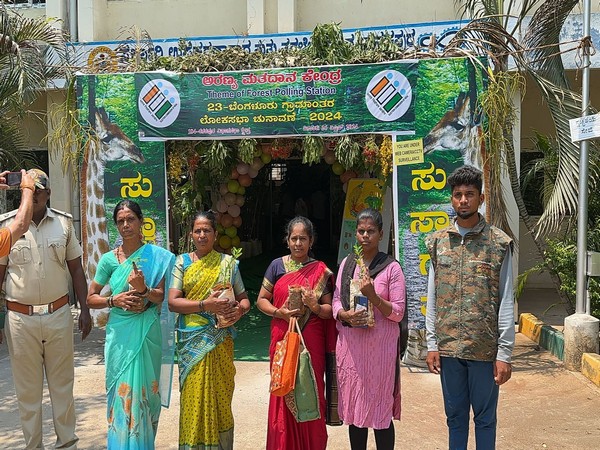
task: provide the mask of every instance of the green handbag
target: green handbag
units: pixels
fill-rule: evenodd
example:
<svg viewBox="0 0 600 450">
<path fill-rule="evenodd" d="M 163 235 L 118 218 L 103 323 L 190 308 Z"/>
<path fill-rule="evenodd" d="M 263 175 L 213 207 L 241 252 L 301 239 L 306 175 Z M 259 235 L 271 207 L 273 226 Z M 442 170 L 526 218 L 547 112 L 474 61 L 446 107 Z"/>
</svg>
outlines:
<svg viewBox="0 0 600 450">
<path fill-rule="evenodd" d="M 297 422 L 305 422 L 322 418 L 321 417 L 316 379 L 312 365 L 310 354 L 306 348 L 300 328 L 296 321 L 296 327 L 302 343 L 302 350 L 300 353 L 295 386 L 293 390 L 285 396 L 286 405 L 294 416 Z"/>
</svg>

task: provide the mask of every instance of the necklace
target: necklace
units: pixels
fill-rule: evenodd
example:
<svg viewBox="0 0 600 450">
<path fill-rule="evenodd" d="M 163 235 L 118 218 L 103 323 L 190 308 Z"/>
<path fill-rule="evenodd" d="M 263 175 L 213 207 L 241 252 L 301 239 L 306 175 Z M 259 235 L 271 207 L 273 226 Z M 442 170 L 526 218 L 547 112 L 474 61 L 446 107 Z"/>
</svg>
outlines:
<svg viewBox="0 0 600 450">
<path fill-rule="evenodd" d="M 122 245 L 121 245 L 116 249 L 115 254 L 119 263 L 120 264 L 126 260 L 130 256 L 141 247 L 141 245 L 139 246 L 130 253 L 127 255 L 124 250 Z M 122 255 L 122 260 L 121 258 Z"/>
<path fill-rule="evenodd" d="M 288 258 L 284 258 L 283 262 L 285 268 L 287 272 L 296 271 L 303 267 L 304 265 L 310 261 L 310 257 L 304 262 L 300 262 L 293 260 L 290 255 Z"/>
</svg>

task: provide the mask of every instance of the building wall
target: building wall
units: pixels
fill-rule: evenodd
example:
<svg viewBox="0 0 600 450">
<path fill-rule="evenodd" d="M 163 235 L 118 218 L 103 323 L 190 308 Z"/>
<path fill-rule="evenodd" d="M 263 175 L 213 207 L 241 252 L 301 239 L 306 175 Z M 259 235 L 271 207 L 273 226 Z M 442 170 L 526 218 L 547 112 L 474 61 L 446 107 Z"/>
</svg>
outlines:
<svg viewBox="0 0 600 450">
<path fill-rule="evenodd" d="M 370 26 L 455 20 L 459 18 L 455 11 L 454 0 L 439 0 L 435 2 L 421 2 L 420 8 L 406 8 L 402 3 L 392 0 L 223 0 L 216 2 L 209 0 L 145 0 L 79 0 L 80 41 L 99 41 L 114 40 L 121 36 L 124 29 L 129 29 L 134 25 L 149 32 L 153 39 L 199 36 L 222 36 L 301 31 L 311 31 L 318 23 L 335 22 L 346 28 Z M 61 0 L 48 0 L 48 6 L 57 3 Z"/>
<path fill-rule="evenodd" d="M 147 2 L 123 0 L 125 1 L 104 1 L 104 6 L 97 8 L 100 14 L 104 13 L 102 22 L 99 26 L 94 40 L 113 40 L 120 34 L 120 30 L 130 28 L 134 25 L 149 32 L 153 39 L 205 35 L 247 35 L 246 7 L 246 0 L 219 0 L 218 2 L 210 0 L 158 0 Z"/>
<path fill-rule="evenodd" d="M 461 19 L 457 14 L 454 0 L 418 1 L 418 7 L 409 7 L 407 2 L 381 0 L 377 1 L 367 0 L 326 0 L 297 0 L 297 14 L 296 25 L 298 31 L 311 31 L 318 23 L 338 22 L 344 28 L 349 28 L 398 24 L 430 22 L 436 22 Z"/>
</svg>

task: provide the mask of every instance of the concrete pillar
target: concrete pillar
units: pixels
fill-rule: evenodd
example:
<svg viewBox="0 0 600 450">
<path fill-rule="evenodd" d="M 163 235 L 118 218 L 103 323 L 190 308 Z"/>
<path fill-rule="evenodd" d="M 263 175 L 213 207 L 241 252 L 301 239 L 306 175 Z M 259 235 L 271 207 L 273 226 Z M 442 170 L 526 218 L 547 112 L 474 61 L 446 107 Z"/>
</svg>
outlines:
<svg viewBox="0 0 600 450">
<path fill-rule="evenodd" d="M 582 357 L 583 353 L 598 353 L 599 349 L 599 338 L 600 320 L 590 315 L 578 313 L 565 317 L 564 328 L 564 362 L 565 366 L 568 370 L 581 371 Z"/>
<path fill-rule="evenodd" d="M 106 0 L 79 0 L 78 3 L 77 13 L 78 19 L 78 37 L 79 42 L 90 42 L 98 40 L 102 40 L 97 38 L 97 25 L 95 17 L 104 17 L 106 9 Z"/>
<path fill-rule="evenodd" d="M 68 29 L 68 25 L 67 4 L 67 0 L 46 0 L 46 17 L 56 18 L 63 21 L 63 25 L 65 29 Z"/>
<path fill-rule="evenodd" d="M 296 0 L 278 0 L 277 10 L 278 18 L 278 33 L 292 32 L 296 31 L 295 16 L 296 18 Z"/>
<path fill-rule="evenodd" d="M 247 0 L 247 31 L 249 35 L 256 34 L 265 34 L 265 0 Z"/>
</svg>

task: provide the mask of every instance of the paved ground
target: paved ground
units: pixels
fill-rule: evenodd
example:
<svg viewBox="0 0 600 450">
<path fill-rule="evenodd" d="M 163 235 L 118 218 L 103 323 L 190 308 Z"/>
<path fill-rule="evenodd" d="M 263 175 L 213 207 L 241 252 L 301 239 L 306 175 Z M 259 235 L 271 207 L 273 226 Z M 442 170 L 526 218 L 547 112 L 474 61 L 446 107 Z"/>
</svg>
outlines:
<svg viewBox="0 0 600 450">
<path fill-rule="evenodd" d="M 600 448 L 600 422 L 597 417 L 600 406 L 600 390 L 580 374 L 566 371 L 561 362 L 521 335 L 517 335 L 513 377 L 501 390 L 499 413 L 498 449 L 522 450 L 545 449 L 568 450 L 590 450 Z M 430 450 L 447 448 L 447 436 L 438 377 L 415 368 L 404 367 L 402 371 L 403 420 L 396 423 L 397 448 L 406 448 Z M 102 358 L 103 332 L 95 329 L 91 336 L 82 344 L 76 336 L 76 375 L 75 391 L 78 420 L 78 432 L 81 449 L 102 449 L 105 445 L 105 413 L 104 368 Z M 252 450 L 264 448 L 267 416 L 268 362 L 237 362 L 236 388 L 233 407 L 236 421 L 235 448 Z M 23 446 L 9 360 L 4 343 L 0 351 L 0 449 L 19 449 Z M 546 291 L 531 292 L 520 304 L 520 312 L 532 312 L 551 325 L 561 325 L 566 313 L 560 305 L 544 312 L 556 300 Z M 171 409 L 163 410 L 157 438 L 157 449 L 177 449 L 178 410 L 179 402 L 177 383 L 175 383 Z M 330 449 L 340 450 L 349 448 L 346 427 L 329 427 Z M 47 399 L 44 404 L 44 433 L 46 446 L 51 449 L 54 441 L 50 405 Z M 375 448 L 371 434 L 369 449 Z"/>
</svg>

